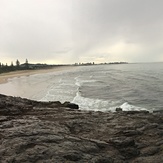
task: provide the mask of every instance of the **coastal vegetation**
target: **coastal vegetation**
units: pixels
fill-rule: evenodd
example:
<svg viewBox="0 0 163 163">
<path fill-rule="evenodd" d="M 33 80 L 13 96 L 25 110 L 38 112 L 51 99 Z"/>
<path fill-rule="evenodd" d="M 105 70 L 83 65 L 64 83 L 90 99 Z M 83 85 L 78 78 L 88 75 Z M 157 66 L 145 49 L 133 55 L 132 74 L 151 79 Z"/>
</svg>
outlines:
<svg viewBox="0 0 163 163">
<path fill-rule="evenodd" d="M 23 70 L 31 70 L 42 69 L 51 68 L 57 65 L 51 65 L 38 63 L 36 64 L 32 64 L 28 62 L 28 59 L 26 59 L 24 63 L 21 64 L 19 60 L 18 59 L 15 61 L 15 65 L 12 61 L 10 65 L 6 64 L 8 63 L 4 64 L 0 62 L 0 74 L 3 73 L 14 71 Z"/>
</svg>

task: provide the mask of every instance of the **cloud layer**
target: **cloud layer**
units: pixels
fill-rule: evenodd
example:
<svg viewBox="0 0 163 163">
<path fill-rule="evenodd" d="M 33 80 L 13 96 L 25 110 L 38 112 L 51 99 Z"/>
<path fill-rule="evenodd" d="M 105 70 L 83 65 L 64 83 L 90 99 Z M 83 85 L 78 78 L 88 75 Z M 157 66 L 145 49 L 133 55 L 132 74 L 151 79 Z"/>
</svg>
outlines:
<svg viewBox="0 0 163 163">
<path fill-rule="evenodd" d="M 85 62 L 104 62 L 117 61 L 142 62 L 163 61 L 163 12 L 162 8 L 163 4 L 162 0 L 98 0 L 47 0 L 0 0 L 0 58 L 1 62 L 9 62 L 13 60 L 19 59 L 23 62 L 27 58 L 32 62 L 64 63 Z"/>
</svg>

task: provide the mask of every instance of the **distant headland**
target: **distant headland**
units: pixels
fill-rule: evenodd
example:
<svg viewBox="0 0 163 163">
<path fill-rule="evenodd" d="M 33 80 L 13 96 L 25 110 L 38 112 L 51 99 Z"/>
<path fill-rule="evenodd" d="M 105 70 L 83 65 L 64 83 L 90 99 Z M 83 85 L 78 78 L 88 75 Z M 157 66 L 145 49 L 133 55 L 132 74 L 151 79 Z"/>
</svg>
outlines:
<svg viewBox="0 0 163 163">
<path fill-rule="evenodd" d="M 92 65 L 102 65 L 115 64 L 128 64 L 128 62 L 111 62 L 97 63 L 93 62 L 90 62 L 86 63 L 76 63 L 73 65 L 78 66 Z"/>
<path fill-rule="evenodd" d="M 19 60 L 17 59 L 15 63 L 15 65 L 12 61 L 10 65 L 9 66 L 6 62 L 6 64 L 4 64 L 0 62 L 0 74 L 3 73 L 4 73 L 20 70 L 35 70 L 44 69 L 48 69 L 60 66 L 86 66 L 97 65 L 101 65 L 118 64 L 128 64 L 128 62 L 111 62 L 105 63 L 107 62 L 101 63 L 90 62 L 82 63 L 78 62 L 80 63 L 68 64 L 55 64 L 37 63 L 35 64 L 29 63 L 27 59 L 26 59 L 24 63 L 21 64 Z"/>
</svg>

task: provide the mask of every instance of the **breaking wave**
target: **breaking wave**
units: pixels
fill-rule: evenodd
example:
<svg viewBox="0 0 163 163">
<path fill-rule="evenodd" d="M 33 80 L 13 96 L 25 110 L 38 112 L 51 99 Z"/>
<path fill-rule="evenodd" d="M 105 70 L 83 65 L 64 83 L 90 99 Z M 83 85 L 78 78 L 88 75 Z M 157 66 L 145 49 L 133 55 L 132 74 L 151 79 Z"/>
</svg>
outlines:
<svg viewBox="0 0 163 163">
<path fill-rule="evenodd" d="M 80 109 L 83 110 L 87 110 L 100 111 L 104 112 L 108 111 L 115 112 L 117 107 L 118 109 L 119 107 L 123 109 L 123 111 L 131 111 L 135 110 L 136 111 L 147 110 L 146 108 L 142 108 L 137 106 L 131 105 L 130 104 L 126 102 L 122 103 L 122 101 L 115 101 L 99 99 L 96 99 L 84 97 L 81 94 L 81 88 L 84 83 L 88 83 L 97 82 L 96 80 L 80 80 L 80 77 L 76 77 L 75 80 L 76 81 L 75 84 L 77 86 L 77 90 L 76 95 L 72 101 L 70 102 L 78 104 Z"/>
</svg>

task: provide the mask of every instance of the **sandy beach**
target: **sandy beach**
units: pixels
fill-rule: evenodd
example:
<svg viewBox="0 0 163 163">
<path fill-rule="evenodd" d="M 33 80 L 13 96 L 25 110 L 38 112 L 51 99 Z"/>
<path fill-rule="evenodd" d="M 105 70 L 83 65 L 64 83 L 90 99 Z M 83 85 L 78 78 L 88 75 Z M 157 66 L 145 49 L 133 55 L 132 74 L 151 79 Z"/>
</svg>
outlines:
<svg viewBox="0 0 163 163">
<path fill-rule="evenodd" d="M 22 70 L 16 71 L 5 73 L 0 74 L 0 84 L 6 83 L 10 77 L 11 78 L 23 76 L 27 76 L 37 74 L 46 73 L 53 72 L 57 71 L 56 72 L 65 70 L 70 69 L 75 67 L 73 66 L 55 66 L 57 67 L 47 69 L 31 70 Z"/>
</svg>

